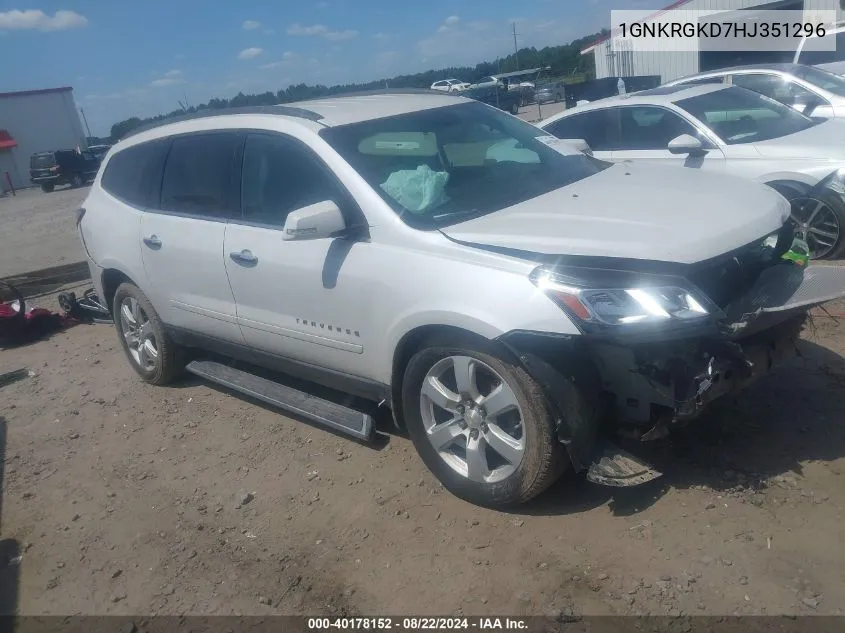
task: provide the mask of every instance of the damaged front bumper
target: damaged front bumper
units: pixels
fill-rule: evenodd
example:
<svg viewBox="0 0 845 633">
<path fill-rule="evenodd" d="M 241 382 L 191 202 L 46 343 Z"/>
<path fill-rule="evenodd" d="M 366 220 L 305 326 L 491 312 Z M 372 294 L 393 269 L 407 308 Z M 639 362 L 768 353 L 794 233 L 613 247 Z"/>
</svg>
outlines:
<svg viewBox="0 0 845 633">
<path fill-rule="evenodd" d="M 714 326 L 698 330 L 683 338 L 674 333 L 669 341 L 651 333 L 644 339 L 603 338 L 591 336 L 555 337 L 536 333 L 518 332 L 501 337 L 523 364 L 524 368 L 539 382 L 556 409 L 559 438 L 566 446 L 575 470 L 590 470 L 589 479 L 598 483 L 621 486 L 638 485 L 661 475 L 633 456 L 599 441 L 599 426 L 609 418 L 643 441 L 663 436 L 670 425 L 694 419 L 715 399 L 740 391 L 770 371 L 786 356 L 794 352 L 810 308 L 845 296 L 845 267 L 814 265 L 805 268 L 784 262 L 763 270 L 749 290 L 723 308 L 724 313 Z"/>
</svg>

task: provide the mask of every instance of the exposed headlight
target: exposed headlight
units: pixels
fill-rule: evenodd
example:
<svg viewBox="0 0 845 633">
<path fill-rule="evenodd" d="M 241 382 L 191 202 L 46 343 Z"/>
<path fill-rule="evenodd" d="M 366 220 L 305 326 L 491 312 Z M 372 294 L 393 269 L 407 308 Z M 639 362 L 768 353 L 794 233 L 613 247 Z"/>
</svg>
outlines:
<svg viewBox="0 0 845 633">
<path fill-rule="evenodd" d="M 719 310 L 706 296 L 680 278 L 649 275 L 636 275 L 589 269 L 570 269 L 565 272 L 554 271 L 540 267 L 530 275 L 533 283 L 569 313 L 584 323 L 611 326 L 632 326 L 638 324 L 661 324 L 674 325 L 705 320 Z"/>
</svg>

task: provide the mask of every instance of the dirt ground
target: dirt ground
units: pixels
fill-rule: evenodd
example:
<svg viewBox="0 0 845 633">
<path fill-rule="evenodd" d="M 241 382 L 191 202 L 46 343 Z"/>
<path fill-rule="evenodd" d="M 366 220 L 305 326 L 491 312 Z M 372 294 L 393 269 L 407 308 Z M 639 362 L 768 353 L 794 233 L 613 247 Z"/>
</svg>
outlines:
<svg viewBox="0 0 845 633">
<path fill-rule="evenodd" d="M 653 449 L 654 460 L 667 475 L 645 487 L 617 490 L 591 485 L 580 477 L 566 476 L 537 501 L 511 514 L 480 509 L 450 496 L 425 470 L 408 439 L 387 432 L 374 447 L 357 444 L 190 378 L 169 389 L 142 384 L 124 359 L 111 325 L 80 325 L 38 343 L 0 353 L 0 373 L 23 367 L 34 375 L 0 388 L 0 428 L 5 431 L 2 520 L 1 610 L 30 614 L 516 614 L 840 614 L 845 603 L 845 414 L 845 326 L 820 318 L 800 346 L 803 357 L 794 359 L 739 398 L 724 403 L 694 425 Z"/>
<path fill-rule="evenodd" d="M 84 252 L 75 231 L 76 211 L 87 195 L 89 187 L 77 188 L 62 187 L 51 193 L 45 193 L 37 188 L 19 190 L 16 196 L 8 195 L 0 198 L 0 267 L 0 278 L 84 260 Z"/>
</svg>

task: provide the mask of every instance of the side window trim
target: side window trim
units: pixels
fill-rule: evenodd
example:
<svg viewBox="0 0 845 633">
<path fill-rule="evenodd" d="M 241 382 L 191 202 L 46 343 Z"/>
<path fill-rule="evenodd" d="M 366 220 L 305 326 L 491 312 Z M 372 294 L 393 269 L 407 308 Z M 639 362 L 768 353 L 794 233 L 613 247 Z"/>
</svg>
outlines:
<svg viewBox="0 0 845 633">
<path fill-rule="evenodd" d="M 238 129 L 230 129 L 214 129 L 176 134 L 166 137 L 168 144 L 167 151 L 163 161 L 157 191 L 158 195 L 155 208 L 148 208 L 144 210 L 151 213 L 219 223 L 227 223 L 240 213 L 239 187 L 240 179 L 239 159 L 242 148 L 243 142 Z M 202 136 L 218 136 L 230 135 L 237 138 L 238 142 L 229 168 L 229 182 L 226 189 L 227 211 L 225 215 L 215 216 L 171 210 L 163 208 L 162 201 L 164 179 L 175 141 L 182 138 L 188 138 Z M 237 183 L 238 198 L 234 198 L 234 188 Z"/>
<path fill-rule="evenodd" d="M 229 223 L 281 231 L 285 228 L 276 224 L 246 220 L 243 215 L 243 170 L 246 142 L 249 136 L 259 136 L 271 139 L 277 139 L 295 146 L 310 156 L 319 169 L 323 172 L 332 183 L 343 200 L 341 211 L 350 226 L 355 225 L 367 226 L 366 218 L 355 198 L 346 186 L 332 169 L 325 162 L 314 149 L 301 140 L 287 133 L 261 129 L 243 129 L 239 131 L 241 136 L 236 173 L 237 173 L 237 211 L 229 221 Z"/>
</svg>

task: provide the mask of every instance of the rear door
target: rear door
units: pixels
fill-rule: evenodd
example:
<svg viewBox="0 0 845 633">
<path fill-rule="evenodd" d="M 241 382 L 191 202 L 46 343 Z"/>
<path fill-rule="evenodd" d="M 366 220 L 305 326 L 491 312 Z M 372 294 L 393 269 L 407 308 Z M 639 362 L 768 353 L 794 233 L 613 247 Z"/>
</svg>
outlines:
<svg viewBox="0 0 845 633">
<path fill-rule="evenodd" d="M 141 247 L 148 288 L 164 322 L 173 327 L 229 342 L 244 342 L 236 319 L 236 310 L 223 259 L 223 245 L 227 222 L 237 205 L 238 187 L 236 164 L 241 139 L 235 131 L 194 133 L 175 137 L 170 145 L 154 207 L 143 214 L 140 229 Z"/>
</svg>

